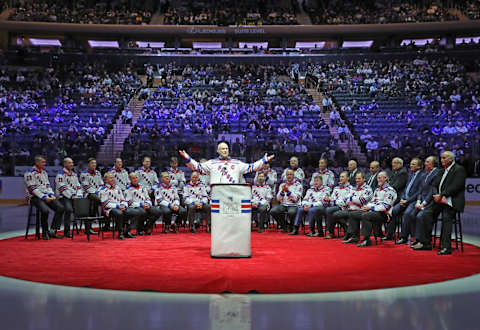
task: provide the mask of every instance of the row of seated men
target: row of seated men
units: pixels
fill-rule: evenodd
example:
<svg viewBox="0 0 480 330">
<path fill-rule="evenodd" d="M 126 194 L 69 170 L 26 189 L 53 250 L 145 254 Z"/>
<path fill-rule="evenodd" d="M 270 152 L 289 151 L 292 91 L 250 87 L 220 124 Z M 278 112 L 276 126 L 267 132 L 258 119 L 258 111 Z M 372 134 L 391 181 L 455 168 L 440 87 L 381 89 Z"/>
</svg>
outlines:
<svg viewBox="0 0 480 330">
<path fill-rule="evenodd" d="M 360 246 L 369 246 L 373 224 L 386 223 L 387 233 L 385 240 L 393 239 L 396 219 L 402 219 L 402 229 L 398 243 L 407 243 L 409 236 L 416 239 L 412 247 L 416 249 L 431 249 L 431 229 L 439 214 L 443 212 L 444 235 L 442 255 L 451 253 L 450 245 L 451 227 L 456 212 L 462 212 L 465 204 L 464 196 L 465 170 L 455 162 L 452 152 L 444 152 L 441 157 L 443 169 L 437 169 L 438 160 L 434 155 L 425 159 L 425 170 L 421 159 L 413 158 L 410 164 L 410 178 L 403 166 L 403 162 L 399 157 L 392 160 L 392 174 L 381 171 L 377 162 L 371 162 L 369 178 L 358 170 L 355 161 L 349 161 L 349 171 L 340 173 L 338 186 L 333 187 L 334 174 L 326 168 L 326 159 L 319 160 L 319 171 L 313 174 L 311 179 L 312 185 L 303 197 L 303 186 L 296 176 L 299 171 L 298 160 L 291 161 L 291 168 L 284 170 L 285 181 L 279 185 L 274 204 L 272 203 L 276 186 L 270 183 L 276 179 L 275 172 L 267 167 L 257 173 L 252 191 L 252 208 L 258 215 L 258 231 L 263 231 L 265 221 L 269 212 L 285 232 L 289 231 L 293 235 L 298 234 L 298 229 L 305 216 L 310 226 L 309 236 L 320 236 L 321 230 L 315 233 L 315 227 L 320 228 L 319 220 L 323 214 L 327 220 L 327 238 L 333 238 L 335 224 L 339 223 L 346 231 L 343 243 L 356 243 Z M 198 173 L 193 173 L 192 182 L 181 189 L 179 182 L 185 181 L 183 172 L 177 169 L 178 161 L 173 157 L 169 171 L 162 174 L 162 183 L 156 186 L 156 173 L 150 169 L 150 159 L 146 157 L 142 168 L 136 172 L 130 185 L 126 186 L 127 193 L 137 187 L 139 180 L 142 176 L 145 183 L 139 185 L 153 198 L 153 202 L 142 204 L 144 209 L 153 209 L 145 212 L 150 215 L 150 222 L 146 225 L 137 221 L 137 233 L 150 233 L 146 228 L 160 213 L 152 206 L 161 204 L 157 197 L 164 198 L 163 212 L 176 213 L 182 218 L 185 210 L 180 203 L 181 198 L 179 192 L 183 192 L 189 212 L 189 224 L 195 224 L 191 217 L 196 209 L 209 215 L 208 198 L 208 187 L 200 182 Z M 88 190 L 95 184 L 95 160 L 90 160 L 88 169 L 81 174 L 84 192 L 93 200 L 99 199 L 102 203 L 106 213 L 115 215 L 116 219 L 135 217 L 135 211 L 128 211 L 128 206 L 134 205 L 141 209 L 140 204 L 121 205 L 122 189 L 118 189 L 122 173 L 121 160 L 117 159 L 115 167 L 105 175 L 106 182 L 104 186 L 99 175 L 98 183 L 99 191 Z M 197 185 L 202 187 L 198 202 L 187 201 L 188 189 Z M 59 220 L 55 217 L 52 226 L 55 229 L 59 227 Z M 360 225 L 361 223 L 363 240 L 360 240 Z M 127 230 L 123 236 L 134 236 Z M 34 167 L 29 173 L 35 173 Z M 61 182 L 57 182 L 56 186 L 61 186 Z M 170 181 L 178 183 L 170 185 Z"/>
<path fill-rule="evenodd" d="M 105 214 L 112 217 L 115 221 L 120 239 L 135 237 L 130 230 L 135 227 L 137 235 L 151 235 L 153 226 L 157 219 L 162 217 L 164 223 L 171 224 L 170 228 L 173 232 L 178 232 L 178 226 L 186 220 L 190 223 L 190 231 L 195 233 L 199 224 L 195 217 L 196 213 L 201 212 L 206 219 L 208 232 L 210 227 L 210 210 L 207 187 L 200 182 L 200 175 L 196 172 L 192 173 L 190 183 L 181 186 L 172 184 L 176 179 L 174 175 L 180 172 L 174 168 L 162 173 L 160 183 L 156 173 L 150 167 L 150 160 L 147 156 L 144 160 L 144 166 L 138 170 L 129 174 L 122 166 L 122 159 L 117 159 L 114 167 L 103 176 L 96 170 L 96 159 L 89 159 L 87 169 L 81 173 L 80 177 L 73 171 L 74 163 L 71 158 L 64 158 L 64 168 L 56 176 L 54 190 L 50 185 L 45 169 L 46 159 L 42 156 L 37 156 L 33 168 L 26 172 L 24 176 L 27 193 L 31 203 L 37 207 L 41 214 L 42 238 L 46 240 L 53 238 L 64 238 L 57 234 L 62 222 L 62 216 L 64 221 L 64 236 L 71 237 L 70 226 L 73 209 L 73 199 L 87 197 L 91 200 L 91 215 L 95 215 L 100 203 Z M 55 211 L 50 232 L 48 228 L 48 217 L 49 209 Z M 172 215 L 176 215 L 176 222 L 171 225 Z M 92 234 L 96 233 L 90 228 L 86 228 Z M 179 164 L 175 158 L 171 162 Z M 166 225 L 163 230 L 168 230 Z"/>
</svg>

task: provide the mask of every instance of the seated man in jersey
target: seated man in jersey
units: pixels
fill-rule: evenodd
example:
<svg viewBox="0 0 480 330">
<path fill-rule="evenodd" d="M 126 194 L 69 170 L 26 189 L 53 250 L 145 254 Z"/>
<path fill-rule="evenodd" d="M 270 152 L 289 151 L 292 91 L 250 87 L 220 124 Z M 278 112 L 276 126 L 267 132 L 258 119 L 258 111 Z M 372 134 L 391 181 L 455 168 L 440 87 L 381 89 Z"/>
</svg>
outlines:
<svg viewBox="0 0 480 330">
<path fill-rule="evenodd" d="M 178 168 L 178 158 L 176 157 L 171 157 L 170 160 L 170 167 L 167 171 L 170 175 L 171 179 L 170 182 L 172 186 L 176 187 L 180 198 L 181 203 L 182 202 L 185 183 L 185 175 L 183 171 Z"/>
<path fill-rule="evenodd" d="M 84 195 L 90 200 L 90 215 L 93 216 L 97 215 L 98 207 L 100 205 L 99 190 L 103 187 L 104 183 L 102 176 L 100 172 L 96 170 L 97 164 L 96 159 L 92 158 L 88 158 L 88 164 L 87 169 L 81 172 L 80 177 L 80 182 L 82 185 L 84 191 Z"/>
<path fill-rule="evenodd" d="M 143 166 L 136 171 L 137 174 L 139 178 L 139 184 L 148 189 L 150 197 L 153 198 L 153 191 L 155 187 L 159 184 L 157 173 L 151 167 L 151 158 L 149 157 L 144 157 L 143 160 L 142 164 Z"/>
<path fill-rule="evenodd" d="M 207 226 L 207 232 L 211 231 L 210 230 L 211 220 L 211 214 L 208 194 L 205 186 L 199 179 L 199 173 L 195 171 L 191 174 L 190 182 L 184 186 L 183 191 L 183 195 L 185 199 L 185 205 L 187 208 L 187 219 L 190 225 L 190 230 L 192 233 L 196 233 L 196 229 L 199 225 L 199 221 L 195 219 L 195 215 L 199 213 L 206 218 Z"/>
<path fill-rule="evenodd" d="M 134 238 L 135 236 L 130 232 L 133 227 L 133 222 L 142 216 L 142 213 L 137 210 L 129 207 L 122 190 L 115 185 L 115 178 L 112 172 L 108 172 L 104 175 L 105 185 L 99 190 L 99 195 L 104 211 L 107 216 L 112 216 L 116 222 L 118 233 L 118 238 L 123 240 L 125 238 Z M 128 224 L 128 220 L 132 220 L 132 223 Z M 127 224 L 126 228 L 123 227 Z"/>
<path fill-rule="evenodd" d="M 82 187 L 79 182 L 77 174 L 73 172 L 74 164 L 73 160 L 68 157 L 64 159 L 64 167 L 57 175 L 55 179 L 55 192 L 57 197 L 64 207 L 64 236 L 70 238 L 70 226 L 71 218 L 73 211 L 73 204 L 72 200 L 76 198 L 83 198 L 83 191 Z M 56 230 L 61 229 L 59 228 L 55 228 Z M 86 230 L 91 230 L 90 228 Z"/>
<path fill-rule="evenodd" d="M 254 184 L 258 184 L 258 175 L 261 173 L 265 174 L 264 175 L 264 184 L 268 185 L 271 189 L 272 193 L 276 192 L 275 191 L 277 180 L 277 175 L 276 171 L 271 169 L 271 167 L 269 163 L 265 163 L 267 164 L 264 164 L 261 170 L 261 171 L 256 172 L 256 174 L 254 180 Z"/>
<path fill-rule="evenodd" d="M 160 207 L 163 215 L 164 228 L 164 232 L 167 233 L 168 231 L 168 226 L 170 226 L 170 229 L 176 233 L 178 233 L 178 228 L 185 218 L 186 214 L 186 209 L 180 206 L 180 201 L 178 193 L 176 188 L 170 184 L 170 176 L 168 172 L 162 172 L 161 177 L 161 183 L 155 189 L 155 197 L 156 205 Z M 171 221 L 173 214 L 177 215 L 176 221 L 176 225 L 171 223 Z"/>
<path fill-rule="evenodd" d="M 310 231 L 306 236 L 315 237 L 321 236 L 321 232 L 323 232 L 321 221 L 318 221 L 321 215 L 325 215 L 325 207 L 327 204 L 324 199 L 330 195 L 331 190 L 328 186 L 322 185 L 322 175 L 318 175 L 314 177 L 314 185 L 308 189 L 306 194 L 297 210 L 294 228 L 290 235 L 297 235 L 300 224 L 307 214 L 307 218 L 310 227 Z M 315 232 L 315 223 L 318 222 L 318 233 Z"/>
<path fill-rule="evenodd" d="M 285 169 L 283 172 L 281 177 L 282 181 L 286 181 L 287 180 L 287 176 L 286 175 L 288 170 L 293 170 L 294 172 L 294 178 L 299 181 L 302 186 L 304 181 L 305 177 L 304 171 L 299 167 L 299 161 L 297 157 L 291 157 L 290 160 L 290 167 Z"/>
<path fill-rule="evenodd" d="M 54 192 L 51 187 L 46 169 L 45 171 L 46 161 L 43 156 L 36 156 L 34 161 L 35 163 L 32 169 L 28 170 L 24 175 L 24 180 L 29 200 L 29 202 L 37 208 L 37 212 L 40 212 L 40 216 L 42 231 L 42 239 L 47 240 L 51 238 L 63 238 L 63 236 L 56 234 L 56 229 L 60 227 L 64 209 L 63 205 L 56 199 Z M 54 216 L 52 224 L 52 231 L 48 232 L 48 221 L 49 209 L 54 210 Z"/>
<path fill-rule="evenodd" d="M 147 188 L 139 184 L 138 174 L 134 172 L 129 174 L 130 184 L 126 186 L 125 195 L 128 206 L 136 210 L 136 211 L 142 215 L 137 219 L 137 235 L 151 235 L 153 230 L 153 226 L 156 220 L 160 217 L 162 213 L 160 209 L 153 206 L 149 196 L 149 192 Z"/>
<path fill-rule="evenodd" d="M 333 172 L 327 168 L 328 162 L 325 158 L 321 158 L 319 161 L 319 169 L 315 172 L 312 175 L 312 177 L 310 181 L 310 186 L 314 185 L 314 178 L 319 175 L 323 177 L 322 178 L 323 185 L 328 187 L 331 189 L 333 189 L 335 182 L 335 176 Z"/>
<path fill-rule="evenodd" d="M 108 170 L 114 174 L 115 180 L 116 185 L 124 192 L 126 188 L 129 184 L 130 180 L 128 171 L 123 168 L 123 160 L 120 158 L 116 158 L 114 163 L 114 167 Z"/>
<path fill-rule="evenodd" d="M 347 211 L 348 215 L 348 208 L 347 201 L 352 193 L 352 188 L 348 180 L 349 179 L 347 170 L 340 174 L 339 179 L 339 185 L 334 188 L 331 196 L 327 196 L 325 200 L 330 206 L 326 208 L 326 221 L 327 233 L 324 239 L 330 239 L 335 238 L 334 229 L 337 222 L 342 226 L 345 232 L 346 232 L 348 216 L 344 217 L 341 215 L 346 213 L 340 211 Z"/>
<path fill-rule="evenodd" d="M 274 206 L 270 212 L 272 216 L 281 227 L 283 232 L 288 232 L 287 224 L 284 216 L 286 212 L 288 221 L 288 227 L 293 227 L 294 221 L 296 216 L 297 210 L 300 205 L 303 192 L 303 188 L 301 183 L 294 178 L 294 171 L 290 168 L 286 173 L 286 181 L 279 186 L 279 190 L 276 197 L 280 204 Z"/>
<path fill-rule="evenodd" d="M 261 172 L 257 172 L 256 180 L 257 178 L 257 183 L 253 185 L 252 190 L 252 213 L 256 214 L 257 220 L 258 234 L 263 232 L 265 220 L 268 214 L 270 207 L 271 200 L 273 199 L 273 195 L 272 188 L 267 184 L 265 182 L 266 177 L 263 171 Z"/>
<path fill-rule="evenodd" d="M 371 187 L 366 184 L 365 180 L 365 176 L 363 172 L 357 171 L 355 178 L 356 182 L 356 186 L 351 189 L 350 195 L 346 201 L 348 208 L 345 210 L 338 211 L 336 215 L 339 218 L 344 218 L 348 219 L 347 232 L 343 238 L 342 243 L 346 244 L 353 243 L 357 243 L 360 239 L 360 224 L 363 213 L 360 209 L 364 206 L 371 200 L 373 193 Z"/>
<path fill-rule="evenodd" d="M 389 220 L 392 215 L 392 208 L 397 197 L 395 189 L 388 184 L 389 178 L 387 172 L 383 171 L 377 175 L 378 187 L 375 191 L 372 200 L 361 208 L 362 214 L 361 218 L 362 226 L 362 231 L 363 241 L 356 246 L 363 247 L 370 246 L 372 243 L 370 239 L 372 232 L 373 224 L 379 224 L 379 229 L 381 232 L 381 225 Z"/>
</svg>

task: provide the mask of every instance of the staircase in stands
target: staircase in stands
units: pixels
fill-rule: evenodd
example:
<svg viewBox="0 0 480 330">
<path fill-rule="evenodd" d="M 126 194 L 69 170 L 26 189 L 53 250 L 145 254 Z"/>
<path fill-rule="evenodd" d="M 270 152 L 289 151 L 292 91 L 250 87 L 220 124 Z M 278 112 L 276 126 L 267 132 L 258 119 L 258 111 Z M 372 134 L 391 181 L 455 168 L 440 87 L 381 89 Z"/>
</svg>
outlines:
<svg viewBox="0 0 480 330">
<path fill-rule="evenodd" d="M 97 162 L 104 165 L 113 164 L 115 158 L 119 157 L 123 149 L 124 142 L 130 133 L 131 129 L 137 122 L 142 112 L 144 101 L 139 98 L 140 94 L 138 92 L 129 102 L 128 106 L 133 115 L 131 124 L 123 124 L 121 115 L 114 124 L 108 136 L 104 141 L 97 155 Z"/>
<path fill-rule="evenodd" d="M 352 135 L 345 141 L 341 141 L 338 134 L 338 126 L 334 126 L 331 122 L 330 117 L 330 111 L 324 112 L 323 108 L 322 103 L 324 97 L 323 93 L 320 92 L 314 88 L 306 89 L 306 91 L 313 97 L 313 102 L 321 107 L 321 116 L 329 128 L 330 133 L 334 138 L 339 148 L 346 152 L 351 149 L 353 157 L 357 159 L 358 163 L 363 165 L 367 163 L 367 157 L 362 151 L 356 138 Z M 343 119 L 340 119 L 342 124 L 344 123 Z"/>
</svg>

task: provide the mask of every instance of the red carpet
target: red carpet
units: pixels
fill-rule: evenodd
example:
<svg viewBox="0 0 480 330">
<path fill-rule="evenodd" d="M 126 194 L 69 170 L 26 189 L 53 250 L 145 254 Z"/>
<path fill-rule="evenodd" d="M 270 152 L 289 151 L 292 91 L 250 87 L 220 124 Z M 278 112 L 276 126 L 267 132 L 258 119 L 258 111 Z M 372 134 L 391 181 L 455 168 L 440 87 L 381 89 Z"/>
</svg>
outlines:
<svg viewBox="0 0 480 330">
<path fill-rule="evenodd" d="M 112 240 L 110 234 L 103 241 L 93 237 L 91 242 L 87 243 L 85 236 L 76 236 L 74 242 L 68 239 L 47 241 L 25 240 L 20 237 L 0 241 L 0 275 L 37 282 L 71 286 L 121 290 L 149 290 L 165 292 L 216 293 L 226 292 L 245 293 L 253 290 L 263 293 L 288 293 L 341 291 L 386 288 L 421 284 L 444 281 L 480 273 L 480 247 L 466 245 L 464 253 L 456 252 L 451 256 L 438 256 L 435 251 L 413 251 L 405 245 L 397 246 L 390 242 L 366 248 L 343 244 L 338 240 L 326 240 L 322 238 L 311 238 L 300 235 L 295 237 L 275 232 L 267 232 L 262 234 L 252 233 L 252 259 L 213 259 L 209 257 L 210 235 L 203 233 L 194 235 L 189 233 L 171 234 L 161 234 L 122 241 Z"/>
</svg>

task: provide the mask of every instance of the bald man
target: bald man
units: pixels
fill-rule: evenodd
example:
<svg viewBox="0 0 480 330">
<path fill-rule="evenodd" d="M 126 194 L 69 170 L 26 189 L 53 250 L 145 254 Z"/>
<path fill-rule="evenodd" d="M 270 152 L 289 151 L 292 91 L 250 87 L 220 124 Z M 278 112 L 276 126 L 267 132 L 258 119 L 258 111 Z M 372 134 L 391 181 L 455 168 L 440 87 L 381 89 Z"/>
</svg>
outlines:
<svg viewBox="0 0 480 330">
<path fill-rule="evenodd" d="M 193 170 L 205 174 L 210 174 L 210 184 L 227 183 L 235 184 L 242 183 L 243 178 L 243 174 L 255 172 L 261 169 L 264 164 L 269 162 L 274 158 L 274 154 L 269 156 L 267 154 L 261 159 L 253 163 L 248 164 L 238 160 L 229 157 L 229 146 L 224 142 L 218 143 L 217 151 L 220 157 L 201 163 L 200 163 L 193 159 L 183 150 L 179 151 L 180 155 L 187 160 L 187 166 Z"/>
<path fill-rule="evenodd" d="M 57 175 L 55 179 L 55 194 L 59 201 L 64 207 L 64 236 L 69 238 L 71 237 L 70 230 L 70 225 L 73 208 L 72 200 L 76 198 L 83 198 L 83 189 L 79 181 L 77 174 L 73 172 L 74 164 L 73 160 L 68 157 L 63 160 L 64 167 Z M 56 230 L 60 229 L 58 224 Z"/>
</svg>

